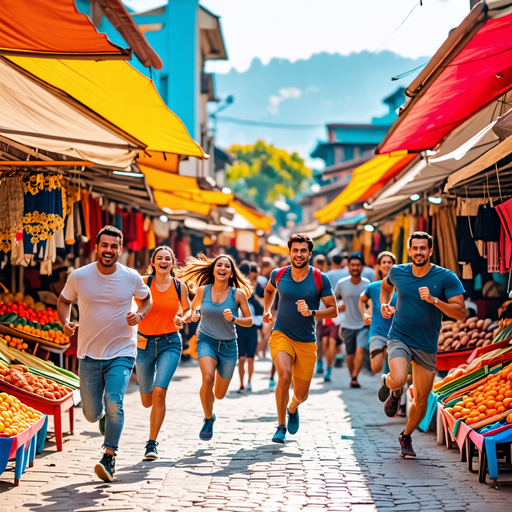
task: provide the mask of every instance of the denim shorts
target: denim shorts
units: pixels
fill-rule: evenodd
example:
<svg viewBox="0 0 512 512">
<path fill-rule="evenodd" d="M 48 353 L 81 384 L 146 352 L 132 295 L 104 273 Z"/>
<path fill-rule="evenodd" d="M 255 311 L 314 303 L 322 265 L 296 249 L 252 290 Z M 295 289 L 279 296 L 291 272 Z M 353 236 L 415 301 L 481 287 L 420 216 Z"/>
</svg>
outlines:
<svg viewBox="0 0 512 512">
<path fill-rule="evenodd" d="M 147 344 L 145 349 L 137 348 L 136 369 L 139 384 L 139 391 L 143 394 L 151 393 L 154 386 L 167 389 L 180 361 L 182 349 L 182 342 L 180 332 L 154 336 L 148 336 L 138 333 L 139 336 L 144 336 L 147 340 Z"/>
<path fill-rule="evenodd" d="M 232 379 L 238 358 L 238 348 L 236 339 L 230 340 L 219 340 L 211 337 L 200 332 L 197 338 L 197 348 L 198 358 L 204 357 L 208 356 L 214 358 L 217 362 L 216 370 L 220 377 L 227 380 L 231 380 Z"/>
</svg>

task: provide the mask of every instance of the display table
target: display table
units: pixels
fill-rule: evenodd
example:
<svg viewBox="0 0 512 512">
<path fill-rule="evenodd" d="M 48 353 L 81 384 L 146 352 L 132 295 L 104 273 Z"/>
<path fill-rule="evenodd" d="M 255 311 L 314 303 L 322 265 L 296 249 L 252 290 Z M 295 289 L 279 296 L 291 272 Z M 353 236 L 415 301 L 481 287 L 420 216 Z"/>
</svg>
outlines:
<svg viewBox="0 0 512 512">
<path fill-rule="evenodd" d="M 47 416 L 42 416 L 40 419 L 23 432 L 15 436 L 10 437 L 0 434 L 0 474 L 4 472 L 9 461 L 15 458 L 15 472 L 14 485 L 18 485 L 21 477 L 27 466 L 32 467 L 36 452 L 42 440 L 38 436 L 40 432 L 44 444 L 44 439 L 48 420 Z"/>
</svg>

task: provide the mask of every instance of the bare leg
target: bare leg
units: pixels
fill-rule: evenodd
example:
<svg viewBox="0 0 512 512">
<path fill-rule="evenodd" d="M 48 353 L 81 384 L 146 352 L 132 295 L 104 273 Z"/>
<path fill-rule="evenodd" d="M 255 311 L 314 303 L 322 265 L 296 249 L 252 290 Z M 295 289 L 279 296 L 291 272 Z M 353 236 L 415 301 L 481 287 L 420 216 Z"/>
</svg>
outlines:
<svg viewBox="0 0 512 512">
<path fill-rule="evenodd" d="M 289 399 L 289 390 L 291 382 L 291 367 L 293 360 L 291 356 L 285 352 L 282 351 L 277 353 L 273 360 L 276 367 L 279 379 L 275 392 L 279 425 L 284 425 L 286 422 L 286 410 Z"/>
<path fill-rule="evenodd" d="M 149 439 L 155 441 L 157 438 L 165 417 L 166 411 L 166 399 L 167 389 L 160 387 L 154 387 L 152 394 L 153 395 L 152 399 L 152 403 L 153 401 L 150 418 L 150 434 Z"/>
<path fill-rule="evenodd" d="M 390 390 L 395 391 L 399 390 L 406 384 L 407 380 L 409 364 L 406 358 L 398 357 L 389 360 L 390 371 L 386 378 L 386 385 Z"/>
<path fill-rule="evenodd" d="M 252 377 L 254 370 L 254 358 L 247 358 L 248 366 L 248 382 L 250 382 L 252 381 Z"/>
<path fill-rule="evenodd" d="M 230 380 L 225 379 L 221 377 L 217 374 L 215 377 L 215 389 L 214 387 L 215 398 L 219 400 L 223 399 L 227 393 L 230 382 Z"/>
<path fill-rule="evenodd" d="M 434 382 L 435 372 L 432 372 L 412 361 L 413 369 L 414 402 L 410 408 L 408 421 L 404 433 L 406 435 L 411 435 L 424 418 L 428 408 L 428 400 Z"/>
<path fill-rule="evenodd" d="M 328 337 L 326 342 L 327 348 L 325 352 L 326 355 L 327 367 L 332 367 L 336 354 L 336 339 Z"/>
<path fill-rule="evenodd" d="M 289 408 L 290 413 L 295 413 L 298 406 L 307 400 L 310 386 L 311 382 L 296 378 L 293 378 L 293 390 L 294 394 L 290 403 Z"/>
<path fill-rule="evenodd" d="M 357 377 L 361 371 L 362 366 L 363 368 L 364 358 L 364 353 L 366 349 L 363 347 L 357 347 L 356 352 L 356 354 L 354 358 L 354 369 L 352 375 L 352 377 Z"/>
<path fill-rule="evenodd" d="M 270 375 L 270 379 L 274 380 L 275 375 L 276 371 L 276 367 L 273 361 Z"/>
<path fill-rule="evenodd" d="M 246 358 L 244 357 L 239 357 L 238 362 L 239 371 L 240 381 L 240 386 L 243 387 L 244 383 L 244 377 L 245 371 L 244 366 Z"/>
<path fill-rule="evenodd" d="M 387 349 L 384 349 L 384 351 L 378 354 L 371 358 L 371 364 L 372 372 L 375 374 L 379 373 L 382 371 L 387 355 Z"/>
<path fill-rule="evenodd" d="M 355 353 L 353 354 L 347 354 L 346 359 L 348 369 L 351 377 L 354 375 L 354 367 Z"/>
<path fill-rule="evenodd" d="M 214 358 L 207 356 L 199 358 L 199 364 L 202 375 L 202 384 L 200 390 L 200 396 L 202 405 L 206 419 L 211 419 L 213 416 L 213 406 L 215 399 L 213 391 L 215 380 L 215 373 L 217 362 Z"/>
</svg>

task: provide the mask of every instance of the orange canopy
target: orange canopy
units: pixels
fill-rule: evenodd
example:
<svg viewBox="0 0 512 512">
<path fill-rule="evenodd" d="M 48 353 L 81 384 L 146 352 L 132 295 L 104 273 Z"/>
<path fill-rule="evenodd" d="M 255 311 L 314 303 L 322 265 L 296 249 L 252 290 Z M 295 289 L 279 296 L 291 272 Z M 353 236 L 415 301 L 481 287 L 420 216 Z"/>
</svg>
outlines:
<svg viewBox="0 0 512 512">
<path fill-rule="evenodd" d="M 99 33 L 86 15 L 78 12 L 74 0 L 1 0 L 0 15 L 0 54 L 7 55 L 19 55 L 60 58 L 72 57 L 77 58 L 97 59 L 101 58 L 130 60 L 132 51 L 124 49 L 110 42 L 105 34 Z"/>
<path fill-rule="evenodd" d="M 407 166 L 410 162 L 416 158 L 418 154 L 407 154 L 407 152 L 397 152 L 377 156 L 354 170 L 350 181 L 346 188 L 329 204 L 313 215 L 323 224 L 335 221 L 341 215 L 347 210 L 348 205 L 371 198 L 391 179 Z"/>
</svg>

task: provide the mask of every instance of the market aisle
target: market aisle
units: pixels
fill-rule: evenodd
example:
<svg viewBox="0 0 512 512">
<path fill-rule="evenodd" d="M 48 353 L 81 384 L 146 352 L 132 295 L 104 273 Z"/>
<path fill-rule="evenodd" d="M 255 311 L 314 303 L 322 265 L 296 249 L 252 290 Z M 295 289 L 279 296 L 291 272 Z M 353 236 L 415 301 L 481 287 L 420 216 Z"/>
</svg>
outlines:
<svg viewBox="0 0 512 512">
<path fill-rule="evenodd" d="M 302 424 L 299 433 L 283 447 L 270 442 L 276 423 L 273 393 L 266 388 L 269 362 L 257 362 L 254 392 L 249 396 L 232 392 L 216 406 L 217 418 L 213 443 L 202 443 L 198 438 L 202 417 L 197 393 L 200 375 L 198 367 L 179 368 L 171 387 L 168 403 L 169 410 L 159 448 L 162 458 L 156 462 L 141 462 L 147 431 L 148 411 L 141 407 L 136 386 L 132 385 L 126 400 L 126 420 L 114 484 L 104 484 L 96 479 L 92 469 L 100 457 L 100 436 L 96 426 L 85 422 L 80 409 L 76 410 L 76 435 L 65 437 L 64 452 L 56 453 L 53 444 L 48 444 L 44 453 L 36 459 L 35 467 L 26 471 L 19 487 L 12 487 L 12 472 L 4 473 L 0 487 L 0 509 L 4 512 L 17 509 L 51 512 L 73 510 L 172 510 L 277 511 L 322 510 L 362 512 L 395 510 L 495 511 L 509 509 L 512 488 L 492 489 L 488 486 L 478 484 L 476 475 L 469 474 L 456 453 L 437 446 L 433 434 L 416 434 L 414 446 L 420 457 L 415 461 L 400 460 L 397 439 L 403 419 L 387 420 L 375 395 L 379 379 L 364 374 L 361 379 L 363 390 L 349 390 L 346 369 L 335 370 L 332 383 L 324 385 L 323 380 L 315 379 L 310 399 L 301 409 Z M 236 376 L 231 388 L 236 389 Z"/>
</svg>

